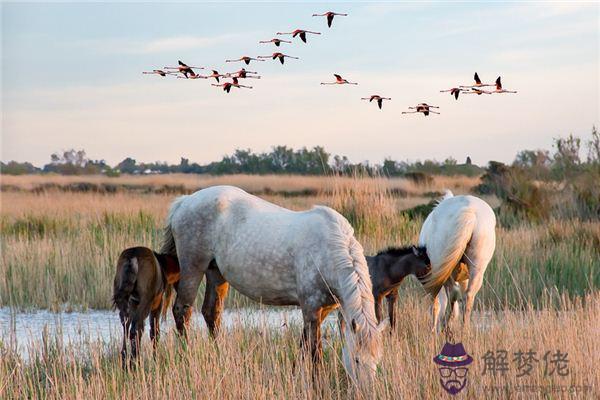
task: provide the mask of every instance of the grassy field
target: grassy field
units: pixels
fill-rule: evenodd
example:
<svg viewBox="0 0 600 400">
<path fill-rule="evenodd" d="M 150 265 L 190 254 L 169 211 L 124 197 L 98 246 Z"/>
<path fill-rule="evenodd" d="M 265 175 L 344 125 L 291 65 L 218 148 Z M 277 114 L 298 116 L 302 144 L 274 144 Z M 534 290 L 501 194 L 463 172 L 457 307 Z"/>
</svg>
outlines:
<svg viewBox="0 0 600 400">
<path fill-rule="evenodd" d="M 166 185 L 180 188 L 174 192 L 187 192 L 214 184 L 234 184 L 283 206 L 298 210 L 320 203 L 334 207 L 349 219 L 368 255 L 390 245 L 414 244 L 424 217 L 403 212 L 426 202 L 447 187 L 458 193 L 467 193 L 479 182 L 474 178 L 437 177 L 425 187 L 404 179 L 261 176 L 230 176 L 218 177 L 175 175 L 171 176 L 74 177 L 42 176 L 2 177 L 0 224 L 0 305 L 21 309 L 45 308 L 54 310 L 109 309 L 115 261 L 122 249 L 135 245 L 158 246 L 167 209 L 176 193 L 158 190 Z M 253 398 L 346 398 L 351 391 L 338 359 L 341 342 L 332 335 L 328 342 L 327 357 L 321 381 L 314 388 L 305 364 L 292 365 L 297 358 L 299 327 L 280 331 L 235 329 L 215 344 L 197 332 L 185 352 L 171 334 L 166 336 L 156 361 L 148 356 L 143 367 L 131 374 L 123 374 L 118 366 L 117 339 L 109 344 L 88 343 L 77 348 L 58 343 L 56 338 L 47 337 L 44 345 L 30 349 L 35 361 L 24 363 L 9 345 L 0 346 L 0 399 L 4 390 L 9 398 L 45 397 L 58 398 L 104 397 L 132 398 L 196 397 Z M 568 351 L 572 375 L 559 380 L 538 374 L 525 382 L 534 385 L 598 385 L 598 375 L 589 366 L 600 360 L 598 321 L 600 314 L 600 222 L 552 218 L 542 224 L 521 223 L 497 228 L 497 249 L 476 302 L 478 321 L 473 329 L 460 337 L 473 355 L 480 358 L 488 349 Z M 411 281 L 403 285 L 400 329 L 385 342 L 386 350 L 375 392 L 367 398 L 432 398 L 442 394 L 431 360 L 443 342 L 429 334 L 427 304 L 421 289 Z M 485 386 L 526 383 L 511 372 L 508 378 L 492 378 L 473 371 L 468 397 L 484 397 Z M 74 190 L 72 184 L 85 183 L 118 187 L 114 191 Z M 256 306 L 252 302 L 232 292 L 227 307 Z M 558 398 L 564 395 L 533 393 L 521 397 Z M 485 198 L 494 208 L 501 205 L 495 197 Z M 506 398 L 504 391 L 492 397 Z"/>
</svg>

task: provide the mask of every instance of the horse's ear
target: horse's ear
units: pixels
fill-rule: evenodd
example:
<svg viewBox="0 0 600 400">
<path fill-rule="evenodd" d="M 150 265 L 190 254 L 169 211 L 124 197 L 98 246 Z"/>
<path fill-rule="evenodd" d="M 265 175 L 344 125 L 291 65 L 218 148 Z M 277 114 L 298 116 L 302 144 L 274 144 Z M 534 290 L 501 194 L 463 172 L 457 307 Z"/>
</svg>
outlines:
<svg viewBox="0 0 600 400">
<path fill-rule="evenodd" d="M 352 319 L 351 324 L 351 328 L 353 333 L 357 333 L 357 332 L 359 328 L 355 320 L 356 319 Z"/>
<path fill-rule="evenodd" d="M 414 245 L 412 246 L 411 247 L 413 253 L 416 257 L 420 257 L 421 254 L 419 249 L 415 246 Z"/>
</svg>

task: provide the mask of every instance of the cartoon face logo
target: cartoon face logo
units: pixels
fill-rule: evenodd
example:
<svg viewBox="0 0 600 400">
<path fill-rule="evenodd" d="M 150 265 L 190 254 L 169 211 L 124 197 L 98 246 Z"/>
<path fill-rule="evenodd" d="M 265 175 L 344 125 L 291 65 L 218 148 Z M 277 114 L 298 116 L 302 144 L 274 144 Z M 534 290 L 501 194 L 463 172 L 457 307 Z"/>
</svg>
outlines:
<svg viewBox="0 0 600 400">
<path fill-rule="evenodd" d="M 467 383 L 468 369 L 466 366 L 470 364 L 473 360 L 471 356 L 467 354 L 462 343 L 452 344 L 447 342 L 443 347 L 441 353 L 432 359 L 438 365 L 438 369 L 440 376 L 440 382 L 443 388 L 452 395 L 455 395 L 464 389 Z"/>
</svg>

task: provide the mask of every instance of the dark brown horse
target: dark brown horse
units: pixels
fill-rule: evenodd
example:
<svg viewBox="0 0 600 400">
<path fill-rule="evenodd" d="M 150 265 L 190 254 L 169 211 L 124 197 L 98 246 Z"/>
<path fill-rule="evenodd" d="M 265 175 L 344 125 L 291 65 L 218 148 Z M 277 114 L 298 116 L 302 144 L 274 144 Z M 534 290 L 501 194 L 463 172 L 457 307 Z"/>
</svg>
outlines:
<svg viewBox="0 0 600 400">
<path fill-rule="evenodd" d="M 373 294 L 375 301 L 375 313 L 378 321 L 382 321 L 382 301 L 385 296 L 388 306 L 388 313 L 391 330 L 395 328 L 395 305 L 398 295 L 398 288 L 405 277 L 411 274 L 416 276 L 419 279 L 425 276 L 431 269 L 430 262 L 425 247 L 408 246 L 403 248 L 390 248 L 380 252 L 374 256 L 366 256 L 373 288 Z"/>
<path fill-rule="evenodd" d="M 180 270 L 177 258 L 170 255 L 158 254 L 145 247 L 133 247 L 123 251 L 118 260 L 113 289 L 113 305 L 118 309 L 124 333 L 121 354 L 123 365 L 126 369 L 127 355 L 127 336 L 130 340 L 132 361 L 138 357 L 140 341 L 143 333 L 145 319 L 150 315 L 150 336 L 155 350 L 160 330 L 159 324 L 161 311 L 166 313 L 174 284 L 178 283 Z"/>
</svg>

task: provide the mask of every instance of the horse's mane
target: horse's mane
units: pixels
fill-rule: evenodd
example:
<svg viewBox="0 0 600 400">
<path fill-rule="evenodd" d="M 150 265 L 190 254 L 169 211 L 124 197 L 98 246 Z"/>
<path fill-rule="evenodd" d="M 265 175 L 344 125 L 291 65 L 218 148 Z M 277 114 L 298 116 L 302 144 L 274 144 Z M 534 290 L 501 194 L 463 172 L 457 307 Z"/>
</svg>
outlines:
<svg viewBox="0 0 600 400">
<path fill-rule="evenodd" d="M 376 255 L 376 256 L 387 255 L 395 257 L 399 257 L 413 253 L 413 249 L 412 251 L 413 245 L 408 245 L 410 246 L 400 247 L 389 247 L 386 249 L 379 251 Z M 424 246 L 418 246 L 417 249 L 425 253 L 426 249 Z"/>
<path fill-rule="evenodd" d="M 330 239 L 332 243 L 335 273 L 338 278 L 338 295 L 342 304 L 342 312 L 346 321 L 350 323 L 354 321 L 359 329 L 355 333 L 358 345 L 367 349 L 375 359 L 378 359 L 381 352 L 381 340 L 377 322 L 374 312 L 374 300 L 372 292 L 372 285 L 367 264 L 362 247 L 355 238 L 353 229 L 346 219 L 334 210 L 324 207 L 314 207 L 322 211 L 327 211 L 327 215 L 334 227 L 330 233 Z"/>
</svg>

